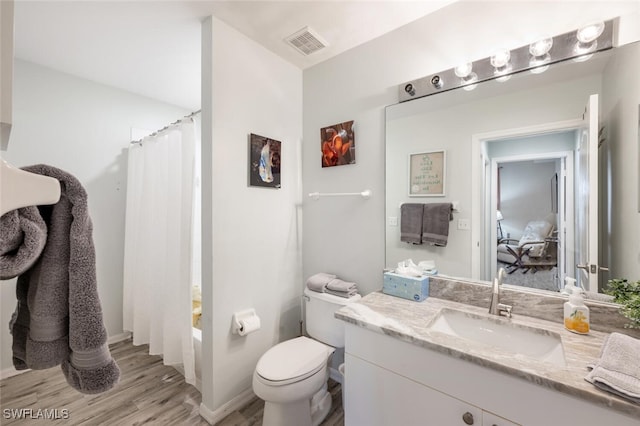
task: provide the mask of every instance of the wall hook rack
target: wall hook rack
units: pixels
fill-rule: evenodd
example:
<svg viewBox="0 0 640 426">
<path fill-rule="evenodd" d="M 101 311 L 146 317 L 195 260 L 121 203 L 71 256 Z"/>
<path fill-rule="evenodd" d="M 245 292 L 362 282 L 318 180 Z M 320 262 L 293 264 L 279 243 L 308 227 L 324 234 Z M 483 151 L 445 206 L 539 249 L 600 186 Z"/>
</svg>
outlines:
<svg viewBox="0 0 640 426">
<path fill-rule="evenodd" d="M 372 195 L 372 191 L 368 189 L 361 192 L 343 193 L 328 193 L 312 192 L 307 195 L 314 200 L 318 200 L 320 197 L 337 196 L 360 196 L 365 199 L 369 199 Z"/>
</svg>

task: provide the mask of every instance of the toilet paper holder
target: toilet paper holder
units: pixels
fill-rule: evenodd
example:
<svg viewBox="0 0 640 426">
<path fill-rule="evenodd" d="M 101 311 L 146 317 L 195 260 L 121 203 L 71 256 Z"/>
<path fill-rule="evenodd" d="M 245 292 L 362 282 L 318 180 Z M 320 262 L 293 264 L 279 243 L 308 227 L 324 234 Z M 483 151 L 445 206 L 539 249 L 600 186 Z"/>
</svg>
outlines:
<svg viewBox="0 0 640 426">
<path fill-rule="evenodd" d="M 250 332 L 254 331 L 260 327 L 260 322 L 259 318 L 256 314 L 255 309 L 251 308 L 240 311 L 234 313 L 232 320 L 232 332 L 239 335 L 243 336 Z"/>
</svg>

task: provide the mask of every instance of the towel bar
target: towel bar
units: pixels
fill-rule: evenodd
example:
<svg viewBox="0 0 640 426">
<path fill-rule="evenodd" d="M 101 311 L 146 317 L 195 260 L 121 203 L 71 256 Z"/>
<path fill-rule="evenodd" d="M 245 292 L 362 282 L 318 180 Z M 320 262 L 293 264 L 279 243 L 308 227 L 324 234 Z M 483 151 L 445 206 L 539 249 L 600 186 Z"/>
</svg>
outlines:
<svg viewBox="0 0 640 426">
<path fill-rule="evenodd" d="M 373 192 L 368 189 L 361 192 L 345 193 L 326 193 L 312 192 L 307 195 L 317 201 L 320 197 L 333 196 L 360 196 L 365 199 L 369 199 Z"/>
</svg>

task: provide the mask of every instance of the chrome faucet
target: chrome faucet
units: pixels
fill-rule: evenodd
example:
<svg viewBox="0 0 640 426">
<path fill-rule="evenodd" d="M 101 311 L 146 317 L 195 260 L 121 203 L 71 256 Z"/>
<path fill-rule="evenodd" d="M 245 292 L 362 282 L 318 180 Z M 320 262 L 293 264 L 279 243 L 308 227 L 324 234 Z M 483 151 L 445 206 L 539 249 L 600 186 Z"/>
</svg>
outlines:
<svg viewBox="0 0 640 426">
<path fill-rule="evenodd" d="M 500 267 L 496 278 L 494 278 L 492 289 L 492 293 L 489 308 L 489 313 L 491 314 L 500 316 L 504 313 L 507 317 L 511 318 L 512 306 L 500 303 L 500 290 L 505 273 L 505 269 Z"/>
</svg>

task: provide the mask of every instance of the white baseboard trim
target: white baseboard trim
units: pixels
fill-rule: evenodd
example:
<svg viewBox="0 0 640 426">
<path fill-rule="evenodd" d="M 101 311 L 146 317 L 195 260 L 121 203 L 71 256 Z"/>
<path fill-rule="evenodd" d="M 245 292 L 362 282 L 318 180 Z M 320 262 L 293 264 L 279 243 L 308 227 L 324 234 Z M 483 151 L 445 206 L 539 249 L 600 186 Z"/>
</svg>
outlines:
<svg viewBox="0 0 640 426">
<path fill-rule="evenodd" d="M 128 339 L 132 336 L 131 332 L 124 332 L 116 335 L 110 336 L 109 336 L 107 340 L 107 344 L 109 345 L 123 341 Z"/>
<path fill-rule="evenodd" d="M 11 368 L 4 369 L 0 371 L 0 380 L 3 380 L 7 378 L 22 374 L 26 372 L 31 371 L 30 369 L 21 370 L 17 370 L 13 367 L 9 367 Z"/>
<path fill-rule="evenodd" d="M 224 404 L 216 410 L 212 411 L 203 403 L 200 404 L 199 412 L 201 417 L 205 419 L 209 424 L 214 425 L 223 419 L 232 412 L 241 408 L 256 396 L 250 387 L 231 400 Z"/>
</svg>

